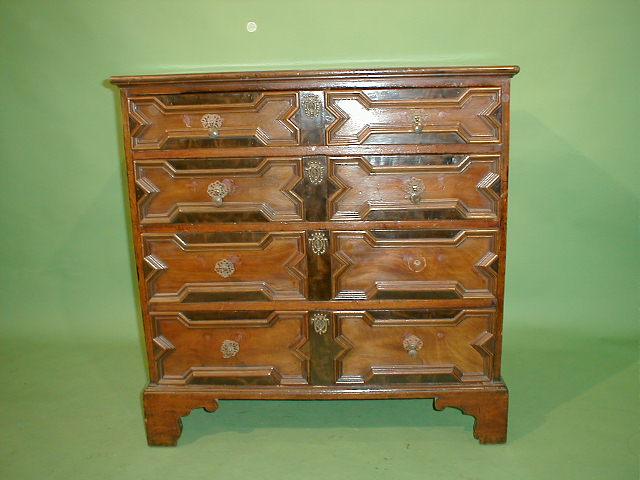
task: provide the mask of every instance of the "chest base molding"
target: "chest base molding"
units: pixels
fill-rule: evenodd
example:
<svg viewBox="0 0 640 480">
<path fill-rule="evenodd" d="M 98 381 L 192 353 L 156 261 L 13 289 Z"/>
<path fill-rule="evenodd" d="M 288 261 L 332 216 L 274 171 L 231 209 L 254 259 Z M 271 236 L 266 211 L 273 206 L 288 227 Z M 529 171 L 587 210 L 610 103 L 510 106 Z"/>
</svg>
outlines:
<svg viewBox="0 0 640 480">
<path fill-rule="evenodd" d="M 202 408 L 209 412 L 217 411 L 220 400 L 242 400 L 249 399 L 272 400 L 336 400 L 355 399 L 362 400 L 385 399 L 433 399 L 434 409 L 440 411 L 448 407 L 455 408 L 474 418 L 473 436 L 482 444 L 498 444 L 507 442 L 508 390 L 503 381 L 465 386 L 449 385 L 428 386 L 424 385 L 404 385 L 399 387 L 379 386 L 356 387 L 344 386 L 333 386 L 223 387 L 170 387 L 151 384 L 144 390 L 143 399 L 147 438 L 149 446 L 175 446 L 182 431 L 182 423 L 181 418 L 190 414 L 192 410 Z"/>
</svg>

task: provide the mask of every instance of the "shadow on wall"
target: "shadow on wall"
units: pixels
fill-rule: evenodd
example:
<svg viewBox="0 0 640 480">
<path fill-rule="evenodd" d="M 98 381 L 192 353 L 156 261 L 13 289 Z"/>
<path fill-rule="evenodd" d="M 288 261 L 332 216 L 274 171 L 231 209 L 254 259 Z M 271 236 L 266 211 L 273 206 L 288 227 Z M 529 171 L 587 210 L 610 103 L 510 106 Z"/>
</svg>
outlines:
<svg viewBox="0 0 640 480">
<path fill-rule="evenodd" d="M 506 323 L 522 321 L 537 324 L 574 324 L 578 328 L 606 332 L 611 335 L 627 336 L 636 334 L 636 273 L 638 269 L 637 234 L 635 227 L 637 196 L 611 176 L 610 169 L 624 168 L 620 160 L 609 158 L 589 158 L 531 114 L 515 110 L 512 114 L 512 133 L 510 175 L 506 313 Z M 616 324 L 601 322 L 604 317 Z"/>
<path fill-rule="evenodd" d="M 68 240 L 57 242 L 58 247 L 50 252 L 51 266 L 44 265 L 42 269 L 55 271 L 56 275 L 76 276 L 62 289 L 56 284 L 50 289 L 55 297 L 55 303 L 63 320 L 71 325 L 68 330 L 86 338 L 129 338 L 136 322 L 137 338 L 142 358 L 146 365 L 145 347 L 134 254 L 131 247 L 133 240 L 129 210 L 128 190 L 120 111 L 119 92 L 107 82 L 102 83 L 113 92 L 113 110 L 104 113 L 105 117 L 110 116 L 117 125 L 118 156 L 108 159 L 118 165 L 111 176 L 92 178 L 94 189 L 91 196 L 83 204 L 83 213 L 75 218 L 73 227 L 66 232 Z M 105 251 L 96 251 L 94 240 L 99 237 L 118 243 Z M 119 196 L 122 200 L 120 215 L 113 216 L 113 201 Z M 119 262 L 128 258 L 128 269 Z M 53 277 L 48 279 L 53 283 L 60 278 Z M 130 275 L 121 277 L 122 273 L 128 271 Z M 65 263 L 60 266 L 60 259 L 66 259 Z"/>
</svg>

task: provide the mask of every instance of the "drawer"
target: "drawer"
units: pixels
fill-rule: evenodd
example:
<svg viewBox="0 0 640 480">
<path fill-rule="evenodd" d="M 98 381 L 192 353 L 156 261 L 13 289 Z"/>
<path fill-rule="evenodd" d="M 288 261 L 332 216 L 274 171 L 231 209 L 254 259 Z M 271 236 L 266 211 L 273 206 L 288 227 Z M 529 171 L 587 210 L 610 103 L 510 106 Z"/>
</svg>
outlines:
<svg viewBox="0 0 640 480">
<path fill-rule="evenodd" d="M 293 121 L 298 109 L 298 92 L 243 92 L 241 93 L 189 93 L 165 95 L 132 96 L 128 98 L 129 126 L 133 150 L 166 150 L 190 148 L 271 146 L 295 146 L 301 143 L 300 127 Z"/>
<path fill-rule="evenodd" d="M 241 316 L 242 312 L 205 313 L 164 313 L 151 315 L 154 329 L 153 344 L 158 383 L 179 385 L 194 384 L 224 384 L 285 385 L 308 384 L 309 356 L 303 351 L 309 338 L 305 312 L 268 312 L 262 315 Z"/>
<path fill-rule="evenodd" d="M 466 310 L 425 310 L 338 312 L 334 314 L 336 340 L 342 347 L 336 366 L 338 384 L 440 383 L 473 382 L 492 380 L 495 337 L 495 311 L 491 309 L 470 309 Z"/>
<path fill-rule="evenodd" d="M 144 274 L 150 302 L 198 302 L 264 300 L 300 300 L 306 298 L 307 288 L 305 234 L 300 232 L 253 233 L 248 232 L 218 232 L 206 233 L 143 234 L 144 264 Z"/>
<path fill-rule="evenodd" d="M 455 88 L 421 88 L 309 91 L 228 92 L 222 93 L 190 93 L 130 96 L 127 101 L 131 147 L 134 151 L 147 150 L 169 150 L 194 148 L 273 147 L 287 147 L 304 145 L 417 144 L 501 143 L 501 87 L 477 87 Z"/>
<path fill-rule="evenodd" d="M 135 169 L 139 215 L 141 224 L 217 223 L 319 221 L 466 219 L 498 219 L 500 211 L 500 156 L 495 154 L 475 155 L 394 155 L 343 157 L 244 158 L 144 160 L 135 162 Z"/>
<path fill-rule="evenodd" d="M 471 219 L 479 218 L 495 220 L 499 217 L 500 197 L 500 155 L 400 155 L 388 156 L 330 157 L 330 179 L 337 187 L 329 202 L 330 219 L 337 221 L 381 220 Z"/>
<path fill-rule="evenodd" d="M 497 238 L 498 231 L 493 229 L 471 230 L 434 230 L 381 230 L 359 231 L 335 231 L 331 233 L 332 268 L 332 282 L 333 298 L 339 300 L 404 299 L 459 299 L 482 298 L 494 299 L 498 271 Z"/>
<path fill-rule="evenodd" d="M 326 92 L 326 108 L 335 119 L 327 128 L 326 137 L 328 145 L 379 144 L 445 144 L 468 143 L 499 143 L 501 139 L 501 87 L 437 88 L 380 89 L 362 90 L 336 90 Z"/>
<path fill-rule="evenodd" d="M 303 221 L 303 199 L 293 190 L 302 179 L 302 158 L 242 158 L 238 159 L 183 159 L 139 161 L 135 163 L 135 170 L 140 221 L 144 224 L 171 223 L 294 221 Z"/>
<path fill-rule="evenodd" d="M 151 312 L 153 334 L 153 356 L 156 373 L 154 379 L 158 384 L 301 385 L 482 382 L 493 379 L 493 360 L 496 342 L 496 321 L 494 309 L 423 309 L 419 310 L 318 311 L 221 311 Z"/>
<path fill-rule="evenodd" d="M 232 301 L 319 300 L 348 300 L 495 299 L 498 269 L 497 240 L 498 231 L 494 229 L 470 230 L 398 230 L 279 232 L 155 233 L 143 233 L 144 275 L 150 303 L 190 303 Z"/>
</svg>

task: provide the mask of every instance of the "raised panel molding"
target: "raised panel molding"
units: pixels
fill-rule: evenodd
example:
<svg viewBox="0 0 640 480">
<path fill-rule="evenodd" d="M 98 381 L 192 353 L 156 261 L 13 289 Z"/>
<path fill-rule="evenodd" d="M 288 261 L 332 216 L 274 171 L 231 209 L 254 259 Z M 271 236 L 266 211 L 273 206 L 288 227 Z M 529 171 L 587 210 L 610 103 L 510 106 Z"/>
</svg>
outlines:
<svg viewBox="0 0 640 480">
<path fill-rule="evenodd" d="M 308 385 L 309 355 L 307 345 L 309 338 L 306 312 L 295 312 L 275 311 L 265 320 L 237 323 L 232 320 L 212 322 L 194 322 L 180 312 L 157 313 L 153 314 L 155 336 L 153 341 L 161 350 L 155 357 L 158 373 L 158 383 L 164 385 L 213 384 L 235 383 L 281 385 Z M 219 347 L 226 338 L 239 342 L 239 351 L 235 357 L 223 358 Z"/>
<path fill-rule="evenodd" d="M 369 300 L 383 298 L 405 299 L 420 298 L 494 298 L 497 282 L 498 257 L 495 253 L 497 230 L 461 230 L 454 236 L 448 237 L 420 238 L 416 232 L 410 233 L 414 237 L 376 238 L 375 231 L 332 231 L 332 286 L 333 298 L 337 300 Z M 384 231 L 398 236 L 401 231 Z"/>
<path fill-rule="evenodd" d="M 421 117 L 421 133 L 454 133 L 465 143 L 500 143 L 500 124 L 494 114 L 501 104 L 501 89 L 497 87 L 475 87 L 463 89 L 461 94 L 455 98 L 416 98 L 396 100 L 375 100 L 369 97 L 366 90 L 330 91 L 326 93 L 326 107 L 336 119 L 327 129 L 327 144 L 332 145 L 364 144 L 373 134 L 410 134 L 415 132 L 415 116 Z"/>
<path fill-rule="evenodd" d="M 210 130 L 202 125 L 201 119 L 204 114 L 219 115 L 222 119 L 222 125 L 219 129 L 219 138 L 253 138 L 265 146 L 294 146 L 299 144 L 300 134 L 299 128 L 293 123 L 292 118 L 298 109 L 298 96 L 296 92 L 268 92 L 259 94 L 255 101 L 248 103 L 205 104 L 185 105 L 166 105 L 156 96 L 141 96 L 129 98 L 128 105 L 131 128 L 132 146 L 133 150 L 162 149 L 168 140 L 174 138 L 206 139 L 211 137 Z"/>
<path fill-rule="evenodd" d="M 139 210 L 142 224 L 165 223 L 173 223 L 182 215 L 234 215 L 241 220 L 244 213 L 258 213 L 270 221 L 302 221 L 304 215 L 302 198 L 293 190 L 302 179 L 302 158 L 264 158 L 256 167 L 232 169 L 199 169 L 177 170 L 170 161 L 160 160 L 136 162 L 136 184 L 142 192 L 138 199 Z M 208 185 L 216 181 L 223 181 L 231 179 L 231 191 L 220 206 L 214 205 L 207 191 Z"/>
<path fill-rule="evenodd" d="M 151 303 L 191 302 L 192 298 L 227 301 L 235 298 L 279 300 L 298 300 L 305 299 L 307 288 L 304 232 L 259 233 L 256 238 L 241 242 L 219 240 L 210 242 L 196 235 L 182 234 L 144 234 L 144 250 L 150 253 L 143 258 L 149 267 L 145 273 Z M 215 266 L 220 260 L 232 262 L 235 266 L 233 274 L 225 278 L 216 273 Z"/>
<path fill-rule="evenodd" d="M 365 384 L 407 382 L 407 377 L 414 378 L 416 382 L 477 382 L 488 381 L 493 378 L 495 310 L 461 310 L 454 317 L 439 319 L 402 318 L 381 320 L 372 316 L 370 312 L 336 312 L 336 342 L 343 349 L 336 357 L 336 384 Z M 414 359 L 404 349 L 402 344 L 404 335 L 417 335 L 425 343 Z"/>
<path fill-rule="evenodd" d="M 331 221 L 354 221 L 369 220 L 371 216 L 377 212 L 382 212 L 387 215 L 387 219 L 404 219 L 408 212 L 430 211 L 453 211 L 458 219 L 498 219 L 500 199 L 499 183 L 500 155 L 465 155 L 451 157 L 455 164 L 418 164 L 409 161 L 412 157 L 404 156 L 405 161 L 392 166 L 373 166 L 367 157 L 330 157 L 329 179 L 336 187 L 336 192 L 328 199 Z M 419 202 L 414 204 L 407 193 L 407 183 L 416 178 L 424 187 L 424 191 Z"/>
</svg>

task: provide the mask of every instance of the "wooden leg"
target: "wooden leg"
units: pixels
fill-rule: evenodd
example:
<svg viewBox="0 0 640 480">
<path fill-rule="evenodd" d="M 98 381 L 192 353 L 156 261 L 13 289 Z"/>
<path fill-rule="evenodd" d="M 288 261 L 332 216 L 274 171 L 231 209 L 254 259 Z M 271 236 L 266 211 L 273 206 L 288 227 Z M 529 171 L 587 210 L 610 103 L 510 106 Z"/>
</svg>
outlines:
<svg viewBox="0 0 640 480">
<path fill-rule="evenodd" d="M 475 417 L 474 430 L 474 437 L 478 439 L 481 444 L 494 444 L 505 443 L 507 438 L 508 408 L 508 391 L 505 387 L 484 391 L 452 392 L 439 394 L 434 400 L 434 408 L 439 411 L 447 407 L 457 408 L 465 414 Z"/>
<path fill-rule="evenodd" d="M 162 392 L 146 389 L 143 395 L 147 441 L 150 446 L 175 446 L 182 431 L 182 424 L 181 417 L 188 415 L 193 409 L 203 408 L 211 413 L 218 408 L 218 402 L 210 396 L 199 392 L 189 393 Z"/>
</svg>

